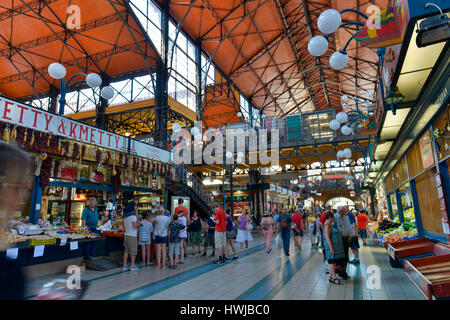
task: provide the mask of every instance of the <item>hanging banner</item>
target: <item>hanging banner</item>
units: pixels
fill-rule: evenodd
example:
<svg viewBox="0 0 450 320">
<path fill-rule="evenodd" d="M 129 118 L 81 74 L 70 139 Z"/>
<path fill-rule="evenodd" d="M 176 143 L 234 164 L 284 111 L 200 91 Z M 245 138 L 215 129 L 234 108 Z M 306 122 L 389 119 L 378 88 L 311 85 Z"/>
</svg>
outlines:
<svg viewBox="0 0 450 320">
<path fill-rule="evenodd" d="M 368 7 L 369 18 L 363 30 L 354 38 L 362 43 L 360 45 L 372 48 L 379 48 L 401 43 L 402 43 L 410 17 L 409 15 L 408 0 L 394 0 L 394 5 L 389 8 L 380 10 L 380 8 L 374 5 Z"/>
<path fill-rule="evenodd" d="M 131 141 L 130 153 L 149 159 L 167 163 L 171 157 L 168 151 L 116 134 L 61 116 L 8 99 L 0 96 L 0 121 L 32 129 L 43 132 L 49 133 L 69 139 L 109 149 L 128 153 L 128 141 Z"/>
</svg>

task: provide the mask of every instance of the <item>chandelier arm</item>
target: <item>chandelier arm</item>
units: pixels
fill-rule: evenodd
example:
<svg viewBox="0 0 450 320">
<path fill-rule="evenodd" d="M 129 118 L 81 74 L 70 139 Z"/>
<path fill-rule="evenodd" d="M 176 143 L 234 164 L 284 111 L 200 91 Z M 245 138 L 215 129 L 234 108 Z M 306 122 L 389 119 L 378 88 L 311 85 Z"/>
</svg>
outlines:
<svg viewBox="0 0 450 320">
<path fill-rule="evenodd" d="M 352 40 L 362 31 L 365 29 L 361 29 L 351 36 L 342 50 L 340 50 L 341 53 L 346 54 L 346 50 L 348 46 L 351 41 Z"/>
<path fill-rule="evenodd" d="M 357 13 L 357 14 L 362 16 L 363 17 L 367 20 L 368 18 L 368 16 L 362 12 L 358 10 L 349 8 L 348 9 L 344 9 L 340 11 L 341 14 L 347 12 L 352 12 Z"/>
</svg>

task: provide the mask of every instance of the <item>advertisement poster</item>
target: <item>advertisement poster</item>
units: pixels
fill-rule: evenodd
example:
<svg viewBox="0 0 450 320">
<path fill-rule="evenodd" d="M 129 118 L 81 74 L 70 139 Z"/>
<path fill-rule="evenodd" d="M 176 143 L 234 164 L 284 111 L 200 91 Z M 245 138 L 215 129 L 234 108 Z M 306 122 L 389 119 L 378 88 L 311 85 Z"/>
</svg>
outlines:
<svg viewBox="0 0 450 320">
<path fill-rule="evenodd" d="M 171 215 L 173 215 L 175 211 L 175 209 L 179 206 L 178 203 L 178 199 L 183 199 L 183 206 L 187 208 L 188 212 L 188 217 L 190 217 L 190 198 L 188 197 L 186 197 L 172 196 L 171 203 Z"/>
<path fill-rule="evenodd" d="M 429 130 L 427 130 L 423 136 L 421 138 L 419 142 L 420 146 L 421 154 L 422 158 L 423 168 L 425 170 L 429 168 L 435 164 L 435 161 L 432 146 L 432 139 L 431 139 Z"/>
</svg>

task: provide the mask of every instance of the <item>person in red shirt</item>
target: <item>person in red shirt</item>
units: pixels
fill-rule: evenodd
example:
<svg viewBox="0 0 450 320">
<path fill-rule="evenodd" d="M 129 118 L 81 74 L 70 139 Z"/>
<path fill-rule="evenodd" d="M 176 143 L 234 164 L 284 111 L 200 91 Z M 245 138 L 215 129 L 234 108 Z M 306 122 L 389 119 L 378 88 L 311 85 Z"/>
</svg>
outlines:
<svg viewBox="0 0 450 320">
<path fill-rule="evenodd" d="M 215 246 L 218 251 L 219 256 L 219 260 L 214 263 L 218 264 L 222 264 L 226 262 L 225 252 L 226 242 L 226 214 L 224 210 L 220 208 L 217 203 L 215 206 L 215 217 L 214 221 L 216 225 L 215 240 Z"/>
<path fill-rule="evenodd" d="M 294 223 L 293 232 L 295 245 L 300 251 L 301 249 L 301 245 L 303 241 L 304 237 L 303 228 L 304 230 L 304 218 L 303 220 L 301 209 L 298 209 L 291 217 Z M 300 242 L 298 242 L 298 237 L 300 237 Z"/>
<path fill-rule="evenodd" d="M 357 220 L 359 231 L 359 233 L 363 242 L 363 245 L 366 246 L 367 244 L 367 223 L 370 221 L 366 214 L 368 212 L 364 209 L 360 211 L 356 218 Z"/>
</svg>

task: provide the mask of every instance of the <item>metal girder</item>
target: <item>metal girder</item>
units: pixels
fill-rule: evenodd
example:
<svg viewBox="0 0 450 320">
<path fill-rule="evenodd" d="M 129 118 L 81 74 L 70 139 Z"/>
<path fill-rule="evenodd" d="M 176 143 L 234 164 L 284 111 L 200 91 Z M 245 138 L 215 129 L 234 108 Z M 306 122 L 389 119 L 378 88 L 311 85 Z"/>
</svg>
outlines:
<svg viewBox="0 0 450 320">
<path fill-rule="evenodd" d="M 60 38 L 64 38 L 67 34 L 66 30 L 60 32 L 43 37 L 35 39 L 22 43 L 0 50 L 4 55 L 10 56 L 16 51 L 22 50 L 29 49 L 39 46 L 44 45 L 51 42 L 56 41 Z M 111 16 L 108 16 L 91 21 L 81 25 L 79 30 L 77 30 L 77 35 L 83 35 L 79 33 L 94 29 L 98 27 L 107 25 L 121 20 L 119 15 L 115 15 Z M 97 40 L 101 42 L 101 39 Z M 109 44 L 113 46 L 115 44 Z"/>
<path fill-rule="evenodd" d="M 216 48 L 212 56 L 210 57 L 209 62 L 213 59 L 218 50 L 225 39 L 229 39 L 230 42 L 236 51 L 238 55 L 240 55 L 243 60 L 248 64 L 248 61 L 244 55 L 240 52 L 238 47 L 235 43 L 230 36 L 232 32 L 239 24 L 239 23 L 234 26 L 231 30 L 227 30 L 226 26 L 221 25 L 220 22 L 214 8 L 210 8 L 206 2 L 205 4 L 205 0 L 200 0 L 203 5 L 208 11 L 211 16 L 216 22 L 216 27 L 220 24 L 227 34 L 227 36 L 223 38 L 219 44 Z M 275 98 L 269 90 L 268 92 L 265 86 L 265 91 L 267 96 L 271 98 L 274 104 L 280 108 Z M 250 70 L 260 83 L 264 83 L 259 75 L 253 70 L 251 66 L 248 66 Z M 260 2 L 258 6 L 254 9 L 247 13 L 247 16 L 253 12 L 258 8 L 267 2 L 269 0 L 265 0 Z M 241 22 L 246 18 L 241 19 Z"/>
<path fill-rule="evenodd" d="M 305 68 L 300 57 L 291 35 L 288 36 L 290 47 L 291 49 L 297 62 L 297 69 L 301 72 L 303 73 Z M 271 0 L 274 2 L 276 9 L 277 7 L 277 12 L 283 24 L 283 28 L 285 33 L 289 33 L 288 32 L 290 28 L 289 24 L 288 24 L 282 7 L 279 0 Z M 303 80 L 305 84 L 306 87 L 308 87 L 308 93 L 316 109 L 318 109 L 318 105 L 313 92 L 309 89 L 310 85 L 309 79 L 303 74 Z M 305 13 L 305 18 L 306 16 L 306 11 Z"/>
<path fill-rule="evenodd" d="M 91 58 L 97 59 L 99 60 L 119 53 L 132 51 L 136 51 L 138 46 L 134 44 L 123 46 L 118 46 L 112 49 L 101 52 L 91 55 Z M 14 75 L 6 77 L 0 79 L 0 85 L 29 78 L 34 76 L 36 72 L 43 74 L 47 72 L 47 67 L 44 68 L 36 69 L 33 71 L 22 72 L 22 78 L 18 75 Z M 79 60 L 86 62 L 90 58 L 86 57 L 81 57 L 75 60 L 60 62 L 67 66 L 79 66 Z M 140 44 L 145 43 L 145 41 L 141 41 Z"/>
<path fill-rule="evenodd" d="M 42 9 L 43 1 L 41 0 L 35 0 L 27 3 L 27 5 L 23 4 L 24 5 L 19 5 L 13 8 L 8 8 L 4 6 L 0 5 L 0 8 L 5 8 L 6 10 L 2 12 L 0 12 L 0 22 L 10 18 L 13 18 L 14 15 L 20 15 L 32 10 L 32 9 L 36 9 L 40 10 Z M 53 3 L 59 1 L 57 0 L 46 0 L 47 4 Z"/>
<path fill-rule="evenodd" d="M 323 71 L 321 67 L 319 66 L 321 65 L 319 57 L 315 58 L 316 63 L 316 67 L 318 67 L 320 76 L 320 78 L 326 99 L 329 108 L 332 108 L 327 88 L 325 83 L 325 79 Z M 308 27 L 308 31 L 310 35 L 311 38 L 314 37 L 314 32 L 312 28 L 312 21 L 307 1 L 303 0 L 302 3 L 303 5 L 303 9 L 305 13 L 305 18 L 307 22 Z M 317 105 L 316 108 L 317 110 Z"/>
</svg>

